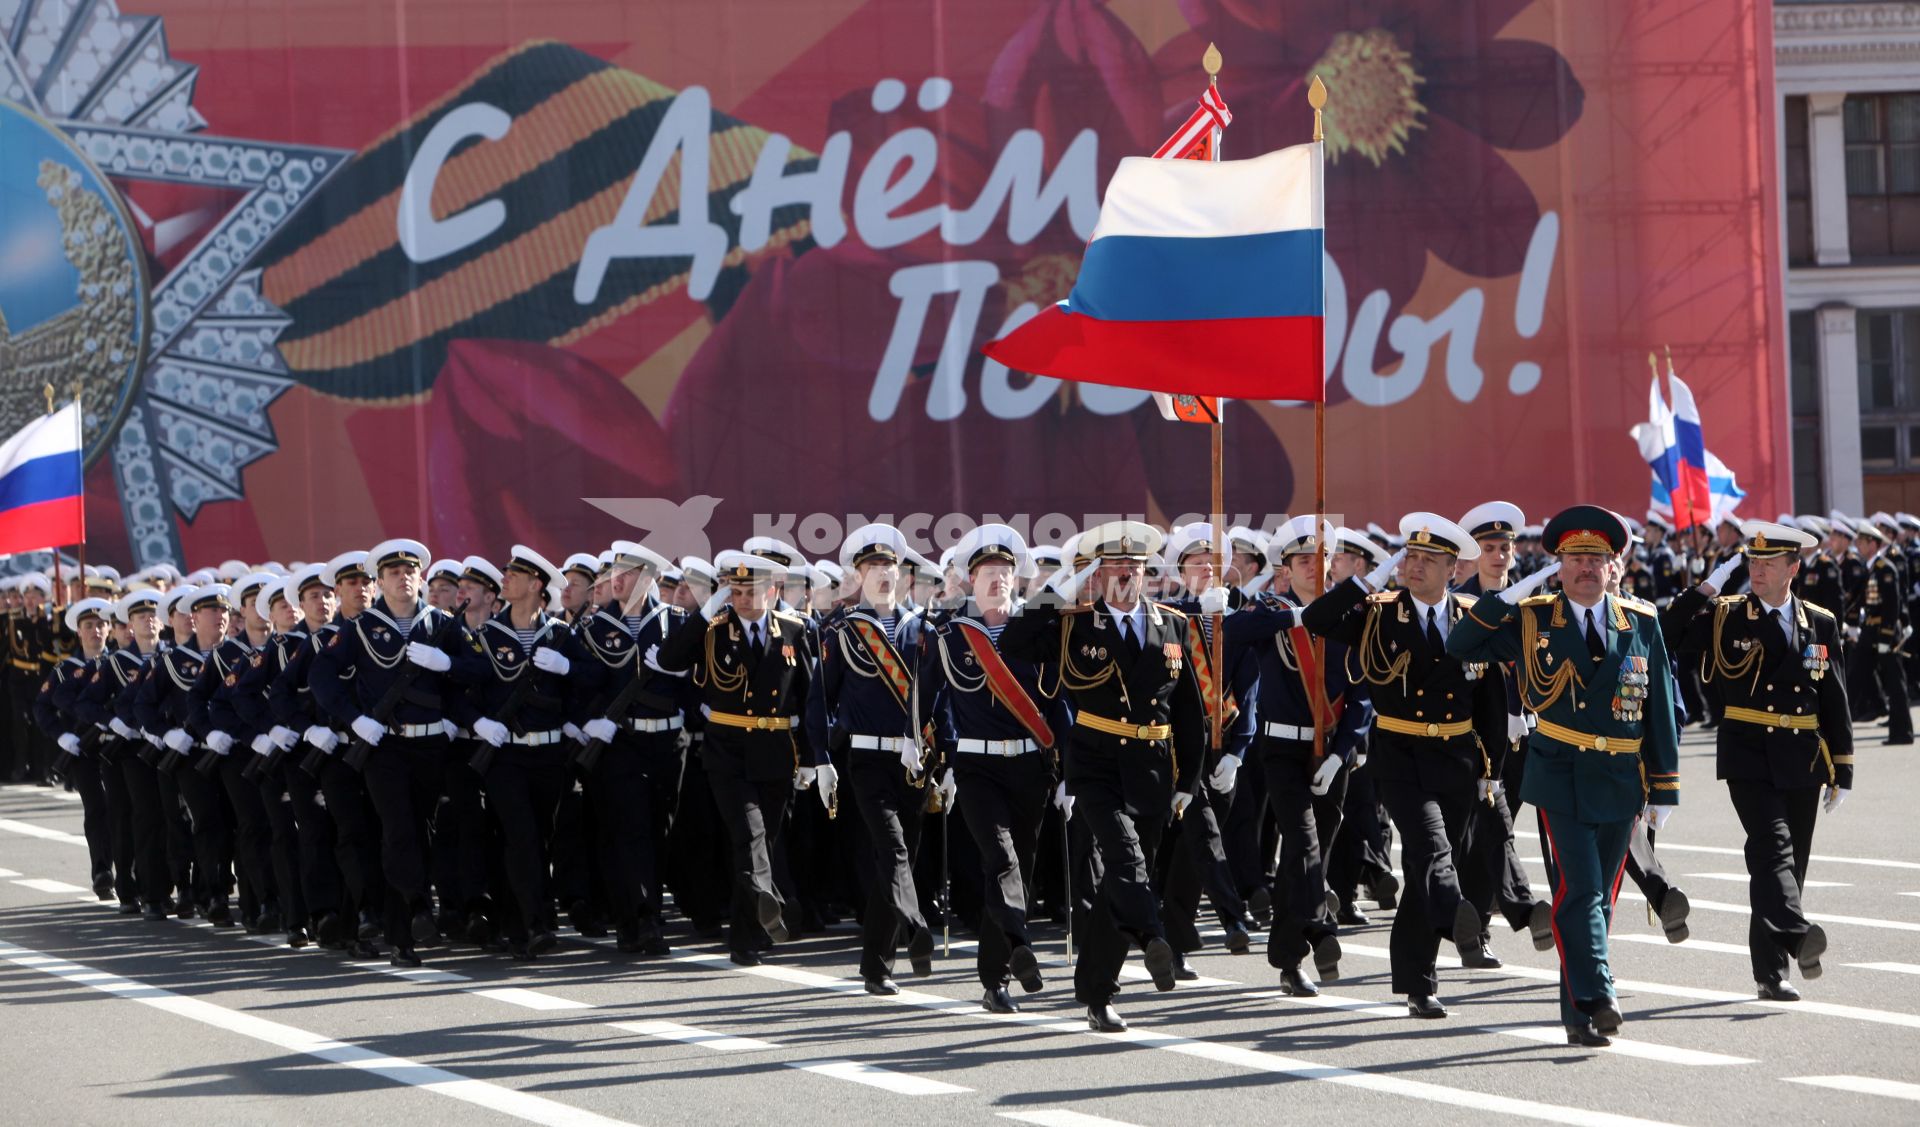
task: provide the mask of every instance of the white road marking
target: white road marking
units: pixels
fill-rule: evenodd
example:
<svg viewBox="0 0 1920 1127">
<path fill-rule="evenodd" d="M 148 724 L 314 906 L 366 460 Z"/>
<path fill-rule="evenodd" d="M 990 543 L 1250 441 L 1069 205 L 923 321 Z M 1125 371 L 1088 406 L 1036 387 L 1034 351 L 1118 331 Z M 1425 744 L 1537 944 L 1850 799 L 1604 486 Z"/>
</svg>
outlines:
<svg viewBox="0 0 1920 1127">
<path fill-rule="evenodd" d="M 788 1062 L 787 1067 L 871 1086 L 902 1095 L 916 1096 L 966 1093 L 970 1089 L 922 1077 L 914 1076 L 851 1060 L 813 1062 Z"/>
<path fill-rule="evenodd" d="M 1684 874 L 1690 879 L 1708 879 L 1744 883 L 1748 883 L 1751 879 L 1748 873 L 1716 872 L 1700 872 Z M 1851 883 L 1808 879 L 1802 882 L 1802 888 L 1837 888 L 1852 887 Z"/>
<path fill-rule="evenodd" d="M 0 830 L 22 835 L 84 846 L 86 842 L 84 836 L 12 819 L 0 819 Z"/>
<path fill-rule="evenodd" d="M 1824 913 L 1807 912 L 1805 917 L 1812 922 L 1841 924 L 1887 930 L 1910 932 L 1920 932 L 1920 923 Z M 1691 909 L 1730 913 L 1749 917 L 1752 911 L 1748 905 L 1697 899 L 1689 897 Z M 1638 893 L 1622 890 L 1619 900 L 1645 903 L 1647 898 Z"/>
<path fill-rule="evenodd" d="M 1920 1084 L 1911 1083 L 1868 1077 L 1840 1075 L 1785 1078 L 1787 1082 L 1814 1086 L 1849 1092 L 1889 1097 L 1920 1102 Z"/>
<path fill-rule="evenodd" d="M 1811 854 L 1810 859 L 1817 862 L 1847 864 L 1920 871 L 1920 862 L 1914 862 L 1884 859 L 1846 857 L 1818 854 Z M 1738 848 L 1683 844 L 1662 839 L 1657 846 L 1657 851 L 1695 852 L 1738 857 L 1744 857 L 1744 849 Z M 1539 835 L 1535 832 L 1516 829 L 1515 836 L 1538 840 Z"/>
<path fill-rule="evenodd" d="M 1847 967 L 1858 969 L 1868 969 L 1913 975 L 1920 975 L 1920 965 L 1896 962 L 1873 962 L 1869 963 L 1857 963 L 1841 964 Z"/>
<path fill-rule="evenodd" d="M 1034 1111 L 997 1113 L 999 1117 L 1040 1127 L 1135 1127 L 1132 1124 L 1064 1109 L 1040 1109 Z"/>
<path fill-rule="evenodd" d="M 76 893 L 85 891 L 78 886 L 55 880 L 39 878 L 13 880 L 14 884 L 45 893 Z"/>
<path fill-rule="evenodd" d="M 0 878 L 13 878 L 20 877 L 22 874 L 16 871 L 4 868 L 0 868 Z"/>
<path fill-rule="evenodd" d="M 0 959 L 99 991 L 283 1049 L 381 1076 L 392 1081 L 531 1122 L 559 1127 L 608 1127 L 626 1122 L 510 1088 L 494 1085 L 409 1059 L 391 1056 L 248 1013 L 234 1010 L 0 941 Z"/>
<path fill-rule="evenodd" d="M 1746 945 L 1707 940 L 1691 937 L 1681 944 L 1672 944 L 1662 935 L 1631 933 L 1616 933 L 1610 936 L 1610 942 L 1630 942 L 1665 947 L 1747 956 L 1751 953 Z"/>
<path fill-rule="evenodd" d="M 610 1027 L 641 1035 L 694 1045 L 722 1052 L 767 1050 L 779 1048 L 777 1044 L 761 1040 L 716 1033 L 667 1021 L 607 1022 Z"/>
<path fill-rule="evenodd" d="M 537 1010 L 593 1009 L 591 1004 L 572 1000 L 538 991 L 515 987 L 498 987 L 494 988 L 478 988 L 468 991 L 477 996 Z"/>
</svg>

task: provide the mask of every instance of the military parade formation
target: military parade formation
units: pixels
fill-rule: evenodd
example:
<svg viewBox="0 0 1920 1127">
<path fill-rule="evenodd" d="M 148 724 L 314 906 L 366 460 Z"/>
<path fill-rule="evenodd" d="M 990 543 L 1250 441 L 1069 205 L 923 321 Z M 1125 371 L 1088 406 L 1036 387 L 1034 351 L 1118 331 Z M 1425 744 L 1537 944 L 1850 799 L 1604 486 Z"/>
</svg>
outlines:
<svg viewBox="0 0 1920 1127">
<path fill-rule="evenodd" d="M 1679 731 L 1712 730 L 1716 765 L 1746 836 L 1754 995 L 1787 1002 L 1820 973 L 1828 939 L 1802 903 L 1816 821 L 1850 794 L 1858 730 L 1885 716 L 1887 745 L 1913 743 L 1908 706 L 1920 517 L 1805 516 L 1687 528 L 1576 504 L 1533 526 L 1516 505 L 1492 500 L 1455 518 L 1415 511 L 1390 531 L 1294 516 L 1271 530 L 1111 521 L 1047 547 L 1000 523 L 976 526 L 934 562 L 885 523 L 855 528 L 834 560 L 813 561 L 771 536 L 706 559 L 669 559 L 632 540 L 554 562 L 532 547 L 449 560 L 406 538 L 292 567 L 236 561 L 190 573 L 69 566 L 2 579 L 10 718 L 0 733 L 0 775 L 79 794 L 94 893 L 127 917 L 192 919 L 407 968 L 436 947 L 467 946 L 532 961 L 554 949 L 564 926 L 645 963 L 690 940 L 721 941 L 734 964 L 756 966 L 798 937 L 857 920 L 859 975 L 868 994 L 895 996 L 969 932 L 985 1010 L 1013 1014 L 1049 988 L 1038 932 L 1065 925 L 1073 1000 L 1094 1032 L 1128 1029 L 1113 1001 L 1135 952 L 1158 991 L 1198 977 L 1187 959 L 1214 937 L 1236 956 L 1262 946 L 1283 994 L 1309 996 L 1341 975 L 1341 931 L 1369 923 L 1362 899 L 1391 911 L 1391 987 L 1413 1019 L 1447 1018 L 1439 967 L 1448 943 L 1465 968 L 1499 967 L 1498 923 L 1560 958 L 1560 1014 L 1569 1045 L 1603 1047 L 1622 1025 L 1608 934 L 1623 875 L 1636 882 L 1669 942 L 1687 941 L 1689 902 L 1659 863 L 1657 839 L 1680 804 Z M 1532 806 L 1548 880 L 1536 889 L 1515 851 L 1515 822 Z"/>
</svg>

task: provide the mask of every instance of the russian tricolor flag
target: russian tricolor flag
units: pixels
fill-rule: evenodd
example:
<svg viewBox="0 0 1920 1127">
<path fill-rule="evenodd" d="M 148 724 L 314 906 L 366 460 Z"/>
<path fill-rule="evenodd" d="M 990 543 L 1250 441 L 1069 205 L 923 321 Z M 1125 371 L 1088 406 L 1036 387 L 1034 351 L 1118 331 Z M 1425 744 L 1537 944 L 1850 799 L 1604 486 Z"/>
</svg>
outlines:
<svg viewBox="0 0 1920 1127">
<path fill-rule="evenodd" d="M 1715 522 L 1731 510 L 1744 495 L 1730 470 L 1706 449 L 1699 411 L 1690 389 L 1669 367 L 1668 378 L 1671 385 L 1673 405 L 1670 409 L 1660 392 L 1657 376 L 1650 387 L 1649 422 L 1635 425 L 1631 432 L 1653 473 L 1653 508 L 1672 518 L 1680 529 Z"/>
<path fill-rule="evenodd" d="M 988 356 L 1012 369 L 1060 378 L 1171 393 L 1251 399 L 1319 400 L 1324 398 L 1323 195 L 1321 147 L 1308 143 L 1247 160 L 1215 162 L 1125 158 L 1110 182 L 1096 228 L 1070 296 L 984 348 Z"/>
<path fill-rule="evenodd" d="M 84 525 L 80 406 L 76 403 L 33 421 L 0 446 L 0 555 L 42 550 L 83 542 L 85 538 Z"/>
</svg>

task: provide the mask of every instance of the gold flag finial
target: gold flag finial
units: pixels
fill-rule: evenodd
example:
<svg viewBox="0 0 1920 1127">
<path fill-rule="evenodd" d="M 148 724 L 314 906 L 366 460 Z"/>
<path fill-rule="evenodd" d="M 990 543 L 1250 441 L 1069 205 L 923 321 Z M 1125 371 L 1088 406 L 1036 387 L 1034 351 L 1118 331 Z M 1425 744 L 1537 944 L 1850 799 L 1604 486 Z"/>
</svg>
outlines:
<svg viewBox="0 0 1920 1127">
<path fill-rule="evenodd" d="M 1209 76 L 1210 82 L 1216 79 L 1222 68 L 1223 60 L 1218 48 L 1211 41 L 1203 54 L 1202 67 Z"/>
<path fill-rule="evenodd" d="M 1315 73 L 1309 86 L 1307 95 L 1309 103 L 1314 112 L 1313 140 L 1317 142 L 1324 140 L 1322 112 L 1327 102 L 1327 88 L 1319 75 Z"/>
<path fill-rule="evenodd" d="M 1658 364 L 1656 354 L 1650 350 L 1648 358 L 1650 369 L 1657 380 L 1659 373 Z"/>
<path fill-rule="evenodd" d="M 43 391 L 47 407 L 47 413 L 52 414 L 55 409 L 55 391 L 52 384 L 49 382 L 43 386 Z"/>
</svg>

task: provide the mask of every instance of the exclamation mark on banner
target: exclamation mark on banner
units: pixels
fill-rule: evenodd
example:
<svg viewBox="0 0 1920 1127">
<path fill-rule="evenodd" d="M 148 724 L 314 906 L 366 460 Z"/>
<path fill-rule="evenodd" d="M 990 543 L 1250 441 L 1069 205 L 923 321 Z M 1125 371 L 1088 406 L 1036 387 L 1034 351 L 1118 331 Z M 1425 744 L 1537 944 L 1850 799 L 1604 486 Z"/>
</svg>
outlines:
<svg viewBox="0 0 1920 1127">
<path fill-rule="evenodd" d="M 1515 328 L 1522 337 L 1532 339 L 1541 329 L 1557 240 L 1559 222 L 1555 212 L 1546 212 L 1542 216 L 1532 236 L 1525 258 L 1515 301 Z M 1519 361 L 1512 366 L 1509 379 L 1509 390 L 1516 395 L 1527 395 L 1539 385 L 1542 375 L 1541 367 L 1533 361 Z"/>
</svg>

